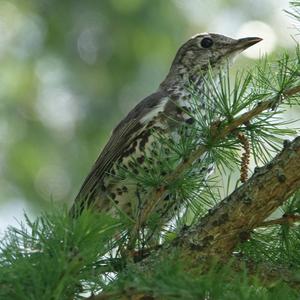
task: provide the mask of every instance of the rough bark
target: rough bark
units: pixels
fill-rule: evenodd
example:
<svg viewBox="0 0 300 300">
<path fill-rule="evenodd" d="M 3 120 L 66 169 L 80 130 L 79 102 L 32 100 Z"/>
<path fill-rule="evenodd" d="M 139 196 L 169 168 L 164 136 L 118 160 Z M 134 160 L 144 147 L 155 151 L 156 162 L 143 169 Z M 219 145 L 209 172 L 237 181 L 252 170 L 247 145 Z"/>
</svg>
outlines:
<svg viewBox="0 0 300 300">
<path fill-rule="evenodd" d="M 248 238 L 252 230 L 260 225 L 266 218 L 298 189 L 300 188 L 300 137 L 298 137 L 292 142 L 285 142 L 284 148 L 272 161 L 262 168 L 256 169 L 253 175 L 250 179 L 217 205 L 203 218 L 194 226 L 185 231 L 171 246 L 175 246 L 181 250 L 184 256 L 197 258 L 210 256 L 224 258 L 229 257 L 233 249 L 242 240 Z"/>
</svg>

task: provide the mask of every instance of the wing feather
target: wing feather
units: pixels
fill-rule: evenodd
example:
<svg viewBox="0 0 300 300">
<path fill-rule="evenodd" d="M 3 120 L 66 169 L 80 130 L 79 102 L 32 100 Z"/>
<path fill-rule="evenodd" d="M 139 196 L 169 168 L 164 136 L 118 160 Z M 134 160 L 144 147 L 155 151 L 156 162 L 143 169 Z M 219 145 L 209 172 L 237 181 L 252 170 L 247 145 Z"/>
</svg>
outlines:
<svg viewBox="0 0 300 300">
<path fill-rule="evenodd" d="M 111 168 L 114 162 L 118 160 L 124 152 L 137 136 L 139 131 L 141 131 L 146 123 L 140 121 L 156 107 L 160 104 L 162 98 L 166 97 L 166 93 L 159 91 L 152 94 L 144 99 L 138 104 L 129 113 L 117 126 L 113 131 L 109 141 L 103 149 L 88 175 L 84 181 L 72 207 L 71 211 L 74 211 L 74 206 L 77 206 L 78 202 L 92 201 L 94 199 L 87 199 L 94 189 L 97 189 L 100 185 L 104 177 Z"/>
</svg>

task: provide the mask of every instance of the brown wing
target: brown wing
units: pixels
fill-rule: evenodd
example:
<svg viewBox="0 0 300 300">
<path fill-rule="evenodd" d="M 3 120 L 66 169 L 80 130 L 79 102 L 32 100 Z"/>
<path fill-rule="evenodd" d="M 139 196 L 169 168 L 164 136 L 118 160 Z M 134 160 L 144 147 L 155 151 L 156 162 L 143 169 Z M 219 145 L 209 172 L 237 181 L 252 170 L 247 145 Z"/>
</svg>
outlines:
<svg viewBox="0 0 300 300">
<path fill-rule="evenodd" d="M 89 206 L 95 196 L 95 191 L 97 191 L 105 175 L 111 168 L 114 162 L 117 161 L 123 152 L 132 142 L 137 135 L 138 131 L 142 129 L 143 125 L 140 121 L 143 117 L 159 104 L 161 99 L 167 95 L 160 91 L 155 93 L 154 93 L 144 99 L 138 104 L 129 113 L 117 126 L 114 130 L 108 142 L 100 154 L 93 166 L 90 172 L 84 181 L 71 209 L 71 214 L 76 215 L 79 209 L 79 214 L 82 208 L 80 207 Z"/>
</svg>

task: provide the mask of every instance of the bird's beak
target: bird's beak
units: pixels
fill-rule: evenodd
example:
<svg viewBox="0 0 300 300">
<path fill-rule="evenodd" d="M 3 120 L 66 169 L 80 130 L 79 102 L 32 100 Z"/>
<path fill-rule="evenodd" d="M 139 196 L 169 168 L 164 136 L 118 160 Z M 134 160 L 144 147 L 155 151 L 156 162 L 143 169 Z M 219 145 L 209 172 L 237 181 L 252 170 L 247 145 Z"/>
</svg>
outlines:
<svg viewBox="0 0 300 300">
<path fill-rule="evenodd" d="M 263 40 L 261 39 L 263 38 L 255 37 L 246 37 L 248 38 L 244 38 L 238 39 L 236 44 L 234 48 L 236 49 L 234 50 L 240 50 L 242 51 L 255 44 Z"/>
</svg>

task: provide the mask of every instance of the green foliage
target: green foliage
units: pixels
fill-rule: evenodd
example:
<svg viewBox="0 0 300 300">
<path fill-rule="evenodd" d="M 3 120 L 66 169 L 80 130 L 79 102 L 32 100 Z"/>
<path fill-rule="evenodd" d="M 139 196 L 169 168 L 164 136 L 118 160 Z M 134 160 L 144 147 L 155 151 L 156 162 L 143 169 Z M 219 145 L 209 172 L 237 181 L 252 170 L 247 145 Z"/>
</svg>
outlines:
<svg viewBox="0 0 300 300">
<path fill-rule="evenodd" d="M 134 291 L 151 295 L 155 298 L 168 300 L 183 299 L 191 300 L 202 299 L 227 300 L 248 300 L 252 299 L 263 300 L 298 299 L 298 293 L 294 290 L 283 283 L 279 282 L 268 288 L 256 278 L 248 274 L 246 269 L 242 269 L 238 272 L 234 271 L 230 263 L 226 266 L 214 265 L 208 272 L 200 269 L 186 271 L 186 267 L 177 262 L 176 254 L 173 254 L 168 257 L 153 264 L 153 272 L 142 272 L 139 268 L 133 267 L 129 268 L 126 272 L 122 273 L 118 280 L 106 291 L 117 291 L 130 294 Z"/>
<path fill-rule="evenodd" d="M 242 113 L 258 105 L 262 101 L 270 99 L 274 99 L 274 105 L 270 110 L 259 115 L 254 118 L 250 122 L 239 127 L 236 131 L 244 133 L 251 142 L 251 147 L 256 163 L 262 162 L 266 163 L 274 152 L 279 150 L 282 143 L 283 139 L 291 135 L 295 135 L 297 130 L 290 127 L 294 120 L 284 121 L 283 114 L 287 105 L 299 105 L 299 96 L 285 97 L 284 94 L 289 88 L 299 85 L 300 80 L 298 75 L 300 70 L 299 48 L 298 45 L 293 56 L 286 53 L 274 63 L 265 58 L 257 64 L 254 69 L 245 74 L 236 74 L 235 78 L 232 85 L 229 75 L 225 76 L 220 75 L 219 81 L 219 86 L 217 86 L 212 76 L 208 77 L 207 88 L 210 92 L 207 96 L 206 102 L 213 102 L 211 110 L 214 115 L 210 117 L 212 121 L 218 119 L 225 120 L 224 124 L 229 123 Z M 237 158 L 238 156 L 239 142 L 234 134 L 229 139 L 222 140 L 211 149 L 214 160 L 218 162 L 221 166 L 234 167 L 239 162 Z M 279 104 L 283 104 L 280 110 L 276 109 Z M 207 144 L 212 144 L 208 139 Z"/>
<path fill-rule="evenodd" d="M 300 262 L 299 250 L 300 244 L 300 227 L 298 222 L 292 224 L 286 223 L 287 224 L 269 226 L 256 229 L 252 234 L 250 240 L 240 245 L 240 250 L 254 261 L 288 266 L 299 274 Z M 300 199 L 300 194 L 298 191 L 280 210 L 281 215 L 299 215 Z"/>
<path fill-rule="evenodd" d="M 26 216 L 26 222 L 21 224 L 20 228 L 10 227 L 0 245 L 1 252 L 0 259 L 0 299 L 27 299 L 55 299 L 60 300 L 73 298 L 73 295 L 85 292 L 98 291 L 106 284 L 108 279 L 97 272 L 95 266 L 97 259 L 103 256 L 113 245 L 108 241 L 121 230 L 121 223 L 104 214 L 98 214 L 85 210 L 82 215 L 75 220 L 70 218 L 65 210 L 57 210 L 43 215 L 32 222 Z"/>
<path fill-rule="evenodd" d="M 122 230 L 122 224 L 106 215 L 86 211 L 76 220 L 71 220 L 65 211 L 57 211 L 42 216 L 32 223 L 27 217 L 26 222 L 19 228 L 10 227 L 1 243 L 0 270 L 0 297 L 4 299 L 60 299 L 80 299 L 85 293 L 98 292 L 103 289 L 105 293 L 118 294 L 137 292 L 153 295 L 167 300 L 178 299 L 196 299 L 207 297 L 214 299 L 239 299 L 243 300 L 254 299 L 298 299 L 298 292 L 294 289 L 281 282 L 274 283 L 270 286 L 266 285 L 255 277 L 247 273 L 247 269 L 236 271 L 230 264 L 225 266 L 215 265 L 208 272 L 198 267 L 193 271 L 186 272 L 185 267 L 177 262 L 176 253 L 172 253 L 166 258 L 160 258 L 151 265 L 151 269 L 142 271 L 140 267 L 133 265 L 127 265 L 126 269 L 118 273 L 118 279 L 114 278 L 112 271 L 117 270 L 116 266 L 117 260 L 111 260 L 111 264 L 107 265 L 110 259 L 103 259 L 103 255 L 114 246 L 108 242 L 113 236 Z M 292 266 L 292 269 L 298 270 L 300 262 L 299 253 L 299 226 L 292 228 L 283 226 L 278 229 L 255 234 L 250 241 L 243 244 L 240 249 L 246 257 L 251 258 L 256 262 L 271 263 Z M 299 211 L 299 195 L 295 195 L 284 208 L 285 213 L 295 213 Z"/>
<path fill-rule="evenodd" d="M 300 4 L 299 0 L 294 0 L 296 1 L 290 1 L 290 7 L 292 7 L 288 10 L 286 10 L 287 15 L 288 14 L 295 20 L 299 23 L 300 21 Z M 298 25 L 298 30 L 300 30 L 300 28 Z"/>
</svg>

